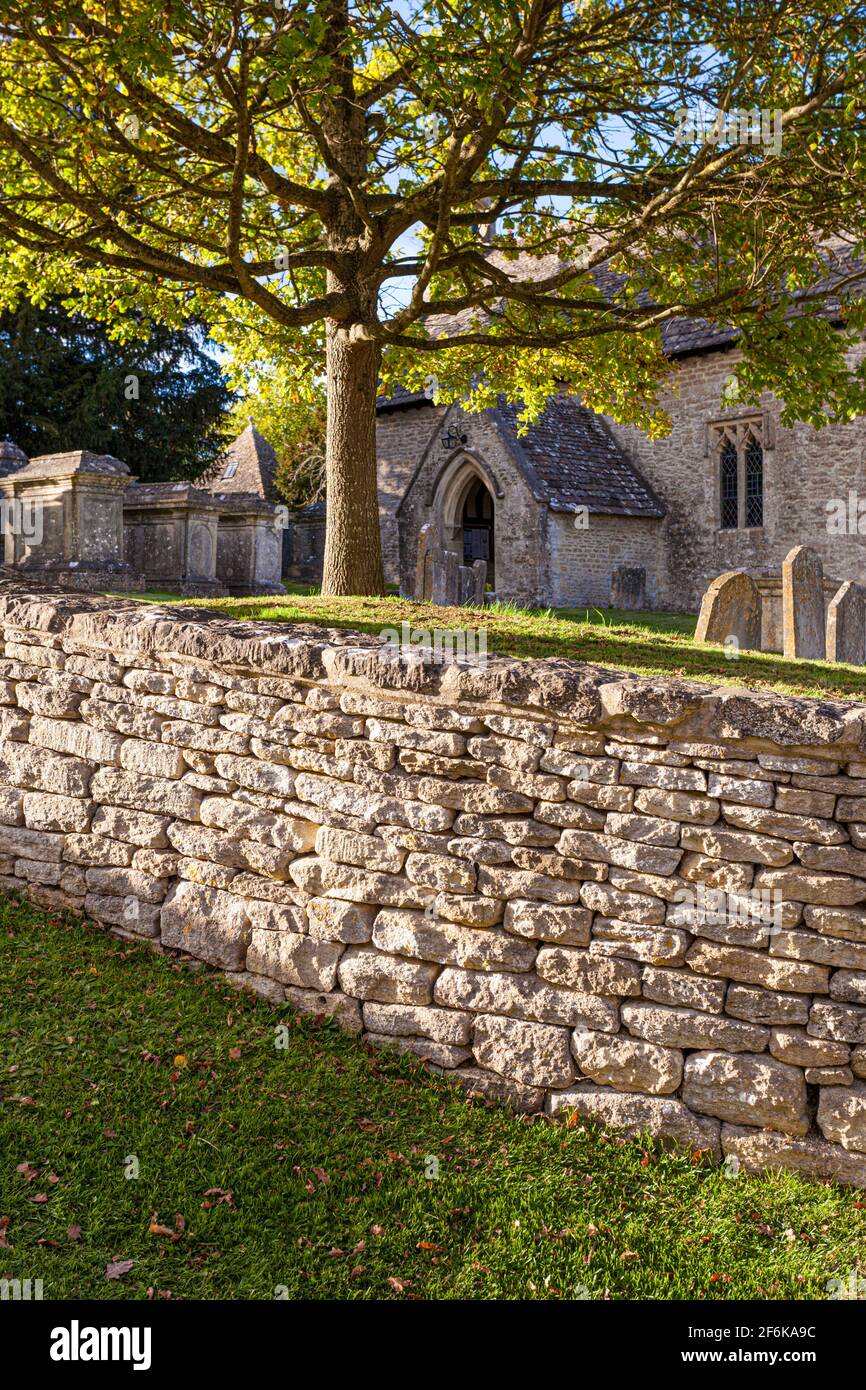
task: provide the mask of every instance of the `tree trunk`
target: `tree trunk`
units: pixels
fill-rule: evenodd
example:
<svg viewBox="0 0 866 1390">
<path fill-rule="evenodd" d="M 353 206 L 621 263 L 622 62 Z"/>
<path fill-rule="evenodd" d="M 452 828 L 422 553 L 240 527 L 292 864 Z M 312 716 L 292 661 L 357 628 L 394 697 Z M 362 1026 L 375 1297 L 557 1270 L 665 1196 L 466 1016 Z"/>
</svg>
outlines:
<svg viewBox="0 0 866 1390">
<path fill-rule="evenodd" d="M 351 336 L 344 326 L 329 323 L 327 338 L 327 423 L 326 446 L 327 520 L 322 594 L 330 595 L 376 595 L 384 593 L 384 583 L 377 492 L 376 443 L 376 412 L 380 350 L 376 343 Z"/>
</svg>

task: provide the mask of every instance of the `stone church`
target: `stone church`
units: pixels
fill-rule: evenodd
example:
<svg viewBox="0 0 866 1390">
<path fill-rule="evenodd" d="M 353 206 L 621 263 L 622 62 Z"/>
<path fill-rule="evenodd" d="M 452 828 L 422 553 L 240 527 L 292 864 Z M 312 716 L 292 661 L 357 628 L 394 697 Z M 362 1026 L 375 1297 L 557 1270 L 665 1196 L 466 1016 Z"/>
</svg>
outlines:
<svg viewBox="0 0 866 1390">
<path fill-rule="evenodd" d="M 656 441 L 588 410 L 573 395 L 552 396 L 540 420 L 519 435 L 516 408 L 505 403 L 476 415 L 403 390 L 379 402 L 377 427 L 380 517 L 387 580 L 411 595 L 419 530 L 434 519 L 441 539 L 466 560 L 488 559 L 488 582 L 498 598 L 529 606 L 609 607 L 615 573 L 621 566 L 644 571 L 645 608 L 695 612 L 709 580 L 728 569 L 777 570 L 792 546 L 806 543 L 820 553 L 827 573 L 866 583 L 866 418 L 817 431 L 808 425 L 780 426 L 780 403 L 769 394 L 757 409 L 723 405 L 726 384 L 736 375 L 739 353 L 732 335 L 695 320 L 668 324 L 664 347 L 675 365 L 675 381 L 664 403 L 673 421 L 670 436 Z M 325 513 L 321 505 L 294 514 L 287 576 L 314 582 L 320 577 Z M 842 506 L 855 524 L 830 525 Z M 858 498 L 863 504 L 862 534 L 856 521 Z"/>
</svg>

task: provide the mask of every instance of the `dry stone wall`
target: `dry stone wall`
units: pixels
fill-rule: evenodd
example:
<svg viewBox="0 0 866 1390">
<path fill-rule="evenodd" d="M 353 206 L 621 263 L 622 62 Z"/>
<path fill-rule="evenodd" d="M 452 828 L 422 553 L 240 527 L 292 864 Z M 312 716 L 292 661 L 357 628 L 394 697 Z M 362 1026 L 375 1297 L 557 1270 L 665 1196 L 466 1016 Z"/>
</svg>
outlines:
<svg viewBox="0 0 866 1390">
<path fill-rule="evenodd" d="M 776 1165 L 866 1186 L 866 705 L 779 698 L 673 680 L 644 680 L 572 662 L 491 660 L 485 668 L 389 658 L 375 639 L 319 630 L 213 620 L 199 612 L 76 598 L 0 598 L 0 888 L 82 911 L 111 929 L 198 957 L 274 1002 L 329 1014 L 370 1042 L 412 1052 L 481 1094 L 554 1115 L 569 1112 L 631 1132 L 651 1131 L 753 1168 Z"/>
</svg>

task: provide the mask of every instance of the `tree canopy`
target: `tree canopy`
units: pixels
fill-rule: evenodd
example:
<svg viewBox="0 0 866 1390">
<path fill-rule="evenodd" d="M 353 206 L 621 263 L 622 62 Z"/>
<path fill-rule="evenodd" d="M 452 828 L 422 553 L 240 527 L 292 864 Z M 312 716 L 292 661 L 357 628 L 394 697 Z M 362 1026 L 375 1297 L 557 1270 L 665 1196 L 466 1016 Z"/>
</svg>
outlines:
<svg viewBox="0 0 866 1390">
<path fill-rule="evenodd" d="M 40 299 L 55 295 L 124 333 L 129 309 L 169 326 L 200 317 L 231 351 L 239 375 L 276 371 L 290 401 L 326 376 L 328 505 L 325 591 L 372 592 L 381 586 L 375 470 L 375 396 L 389 380 L 436 380 L 439 392 L 483 405 L 501 391 L 535 412 L 558 385 L 580 392 L 588 405 L 657 433 L 666 427 L 657 399 L 669 373 L 660 330 L 673 319 L 697 316 L 736 327 L 744 357 L 737 379 L 742 400 L 773 389 L 785 400 L 789 418 L 844 419 L 866 408 L 865 374 L 843 355 L 863 326 L 862 292 L 847 261 L 832 286 L 846 330 L 840 333 L 823 311 L 822 246 L 841 238 L 855 258 L 864 251 L 864 5 L 815 0 L 422 0 L 298 0 L 245 4 L 225 0 L 7 0 L 0 4 L 0 305 L 11 307 L 25 288 Z M 682 112 L 727 111 L 731 125 L 714 136 L 690 138 Z M 762 111 L 779 139 L 754 139 Z"/>
<path fill-rule="evenodd" d="M 226 445 L 232 395 L 200 325 L 173 330 L 159 324 L 148 325 L 146 336 L 121 344 L 111 339 L 102 323 L 76 315 L 68 315 L 56 299 L 39 309 L 26 302 L 0 316 L 0 437 L 10 438 L 30 456 L 83 448 L 120 457 L 142 481 L 193 478 L 213 464 Z"/>
</svg>

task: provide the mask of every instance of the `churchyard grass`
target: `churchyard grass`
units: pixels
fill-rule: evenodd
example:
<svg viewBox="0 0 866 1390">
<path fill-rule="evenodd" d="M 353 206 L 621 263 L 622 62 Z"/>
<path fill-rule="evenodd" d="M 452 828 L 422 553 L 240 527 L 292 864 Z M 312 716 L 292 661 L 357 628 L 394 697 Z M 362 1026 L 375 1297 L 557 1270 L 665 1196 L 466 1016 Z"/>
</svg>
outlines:
<svg viewBox="0 0 866 1390">
<path fill-rule="evenodd" d="M 0 898 L 0 1008 L 4 1021 L 0 1084 L 0 1278 L 42 1279 L 44 1298 L 365 1299 L 824 1299 L 830 1282 L 863 1271 L 865 1204 L 854 1191 L 810 1183 L 792 1174 L 734 1175 L 693 1154 L 488 1107 L 397 1054 L 373 1053 L 329 1022 L 300 1017 L 235 991 L 219 975 L 105 934 L 94 925 Z"/>
<path fill-rule="evenodd" d="M 787 660 L 778 654 L 744 651 L 735 654 L 721 646 L 693 642 L 696 616 L 665 613 L 634 613 L 621 610 L 573 609 L 526 610 L 507 605 L 493 605 L 480 609 L 447 608 L 415 603 L 395 597 L 324 597 L 308 591 L 277 598 L 237 598 L 195 601 L 195 605 L 235 618 L 317 624 L 376 634 L 409 623 L 414 632 L 465 628 L 486 632 L 487 652 L 524 659 L 546 657 L 574 659 L 645 676 L 662 675 L 788 695 L 860 700 L 866 696 L 866 673 L 863 668 L 837 663 Z"/>
</svg>

